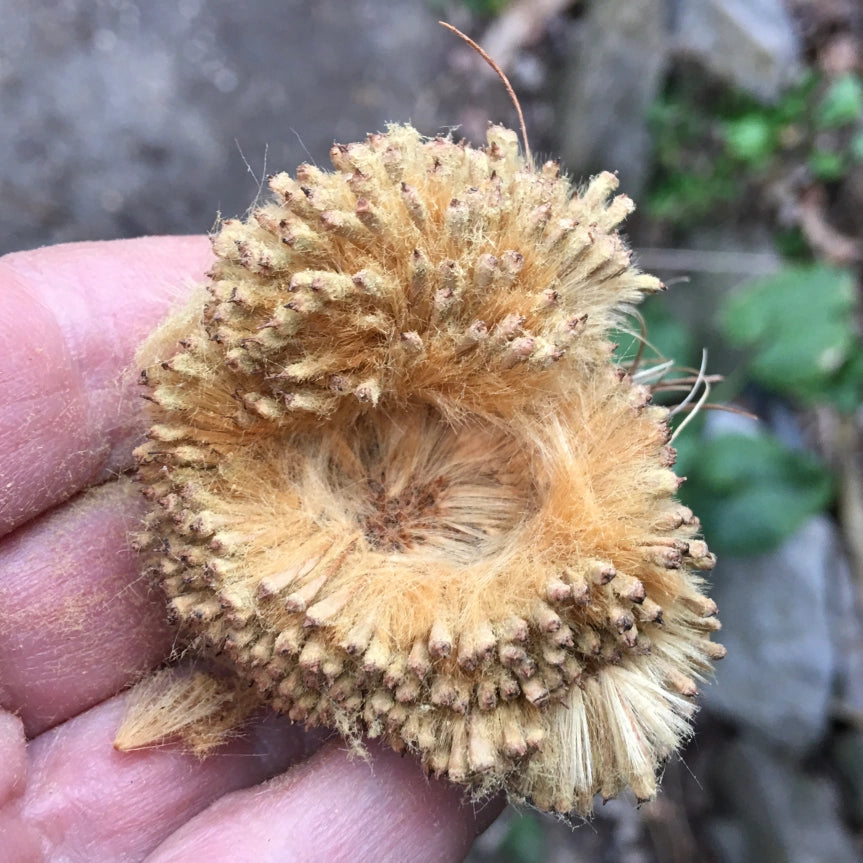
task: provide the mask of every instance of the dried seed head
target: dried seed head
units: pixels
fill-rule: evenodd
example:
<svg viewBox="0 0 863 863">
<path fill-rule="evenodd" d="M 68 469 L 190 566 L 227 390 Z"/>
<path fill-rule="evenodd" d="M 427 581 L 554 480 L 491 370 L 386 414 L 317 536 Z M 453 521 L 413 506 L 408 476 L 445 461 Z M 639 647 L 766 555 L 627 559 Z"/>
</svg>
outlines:
<svg viewBox="0 0 863 863">
<path fill-rule="evenodd" d="M 656 769 L 688 733 L 691 695 L 720 650 L 709 641 L 714 607 L 702 594 L 696 570 L 709 568 L 714 558 L 694 535 L 697 524 L 673 498 L 679 482 L 669 468 L 666 418 L 610 361 L 608 330 L 658 282 L 635 269 L 615 227 L 632 208 L 626 197 L 609 198 L 617 178 L 602 173 L 578 193 L 556 170 L 534 171 L 518 154 L 514 133 L 491 126 L 485 150 L 396 126 L 364 143 L 333 147 L 334 174 L 303 166 L 296 179 L 280 173 L 270 181 L 275 197 L 244 222 L 228 221 L 213 241 L 217 258 L 208 292 L 152 336 L 144 348 L 153 427 L 138 452 L 139 476 L 152 509 L 139 543 L 176 616 L 213 651 L 221 651 L 256 698 L 308 724 L 329 724 L 356 741 L 364 733 L 417 753 L 427 769 L 483 792 L 499 787 L 546 810 L 589 812 L 596 792 L 608 796 L 629 785 L 641 799 L 654 794 Z M 176 729 L 154 713 L 146 733 L 135 725 L 134 745 Z"/>
</svg>

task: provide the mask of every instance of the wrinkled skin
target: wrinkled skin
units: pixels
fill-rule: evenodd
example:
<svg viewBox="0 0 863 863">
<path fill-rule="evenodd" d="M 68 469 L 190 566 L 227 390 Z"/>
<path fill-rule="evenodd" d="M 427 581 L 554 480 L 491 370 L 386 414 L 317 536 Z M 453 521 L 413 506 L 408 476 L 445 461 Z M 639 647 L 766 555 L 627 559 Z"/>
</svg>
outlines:
<svg viewBox="0 0 863 863">
<path fill-rule="evenodd" d="M 309 734 L 278 717 L 258 716 L 243 735 L 203 762 L 173 745 L 134 753 L 116 753 L 111 743 L 123 712 L 123 689 L 169 655 L 176 635 L 165 622 L 164 601 L 141 580 L 126 538 L 140 511 L 137 493 L 123 477 L 141 433 L 138 389 L 132 369 L 134 348 L 187 286 L 202 280 L 211 260 L 208 241 L 197 238 L 159 238 L 62 246 L 0 257 L 0 696 L 0 845 L 5 863 L 37 861 L 309 861 L 462 860 L 474 838 L 498 814 L 499 800 L 477 807 L 464 802 L 462 789 L 425 779 L 415 761 L 370 745 L 371 763 L 348 757 L 342 741 Z"/>
</svg>

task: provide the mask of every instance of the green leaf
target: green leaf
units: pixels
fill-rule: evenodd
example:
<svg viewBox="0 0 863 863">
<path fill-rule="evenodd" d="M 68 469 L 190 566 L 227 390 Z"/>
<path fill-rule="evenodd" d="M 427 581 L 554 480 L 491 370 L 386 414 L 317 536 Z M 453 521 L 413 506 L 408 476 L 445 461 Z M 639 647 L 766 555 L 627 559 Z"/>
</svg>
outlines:
<svg viewBox="0 0 863 863">
<path fill-rule="evenodd" d="M 812 250 L 806 239 L 804 234 L 798 224 L 789 226 L 776 226 L 773 240 L 776 249 L 780 256 L 790 262 L 807 263 L 812 261 L 813 257 Z"/>
<path fill-rule="evenodd" d="M 547 858 L 547 852 L 545 838 L 540 824 L 534 814 L 526 813 L 514 818 L 499 849 L 502 853 L 502 858 L 509 863 L 543 863 Z"/>
<path fill-rule="evenodd" d="M 811 453 L 789 449 L 772 436 L 752 436 L 732 434 L 700 442 L 696 459 L 688 458 L 688 480 L 681 489 L 681 498 L 698 513 L 703 523 L 705 535 L 715 552 L 737 555 L 746 555 L 766 552 L 776 547 L 787 538 L 810 516 L 825 509 L 831 502 L 833 493 L 831 474 Z"/>
<path fill-rule="evenodd" d="M 655 182 L 646 199 L 646 207 L 652 218 L 667 220 L 681 225 L 690 221 L 703 219 L 712 213 L 717 205 L 735 199 L 741 192 L 740 185 L 727 169 L 729 159 L 717 163 L 713 163 L 709 174 L 700 174 L 670 169 L 666 166 L 665 175 Z"/>
<path fill-rule="evenodd" d="M 818 127 L 823 129 L 840 127 L 854 122 L 863 117 L 863 86 L 858 75 L 849 73 L 839 77 L 831 83 L 820 102 L 816 114 L 816 123 Z"/>
<path fill-rule="evenodd" d="M 777 121 L 782 124 L 797 123 L 805 120 L 810 108 L 811 97 L 818 84 L 818 76 L 813 69 L 807 69 L 799 81 L 784 93 L 776 107 L 775 114 Z"/>
<path fill-rule="evenodd" d="M 847 414 L 854 413 L 863 401 L 863 352 L 856 350 L 837 372 L 827 380 L 822 382 L 819 389 L 806 392 L 807 400 L 811 402 L 826 401 L 830 402 L 841 411 Z"/>
<path fill-rule="evenodd" d="M 646 301 L 639 309 L 644 321 L 647 340 L 652 347 L 646 345 L 643 354 L 645 361 L 651 361 L 657 358 L 674 360 L 677 365 L 686 365 L 692 362 L 694 352 L 692 336 L 685 326 L 671 312 L 664 296 L 656 296 Z M 640 333 L 640 323 L 633 317 L 631 331 L 623 330 L 616 330 L 610 339 L 618 345 L 614 355 L 618 361 L 632 360 L 638 354 L 640 339 L 632 333 Z"/>
<path fill-rule="evenodd" d="M 739 118 L 726 121 L 723 130 L 726 146 L 731 154 L 738 159 L 750 164 L 761 164 L 776 150 L 776 141 L 773 129 L 768 119 L 764 114 L 749 113 Z"/>
<path fill-rule="evenodd" d="M 808 160 L 810 169 L 816 178 L 826 182 L 833 182 L 842 178 L 846 170 L 846 166 L 844 154 L 829 150 L 814 150 L 810 155 Z"/>
<path fill-rule="evenodd" d="M 855 300 L 854 279 L 849 271 L 821 265 L 787 267 L 775 275 L 750 282 L 724 304 L 720 313 L 720 326 L 732 345 L 753 350 L 749 362 L 749 374 L 757 382 L 769 389 L 807 402 L 840 401 L 847 404 L 850 392 L 863 386 L 863 368 L 858 360 L 860 350 L 853 326 Z"/>
<path fill-rule="evenodd" d="M 677 455 L 674 470 L 680 476 L 691 478 L 696 475 L 703 445 L 701 429 L 692 427 L 697 423 L 702 426 L 701 417 L 696 417 L 688 426 L 675 440 L 673 445 Z M 693 484 L 691 480 L 682 486 L 685 489 Z"/>
<path fill-rule="evenodd" d="M 511 0 L 462 0 L 463 5 L 470 11 L 479 15 L 495 15 L 501 12 Z"/>
</svg>

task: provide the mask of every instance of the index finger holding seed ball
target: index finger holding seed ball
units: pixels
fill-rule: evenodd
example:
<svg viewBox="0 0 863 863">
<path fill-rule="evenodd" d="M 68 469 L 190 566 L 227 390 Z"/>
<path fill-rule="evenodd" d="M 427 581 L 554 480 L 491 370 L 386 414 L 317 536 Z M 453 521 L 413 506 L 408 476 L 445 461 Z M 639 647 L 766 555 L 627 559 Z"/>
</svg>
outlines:
<svg viewBox="0 0 863 863">
<path fill-rule="evenodd" d="M 596 793 L 610 798 L 629 785 L 640 800 L 655 795 L 657 769 L 688 734 L 697 682 L 724 651 L 709 638 L 718 625 L 697 573 L 714 565 L 692 513 L 678 502 L 666 411 L 613 362 L 609 332 L 660 281 L 635 269 L 616 227 L 634 207 L 610 173 L 599 174 L 580 192 L 549 162 L 539 169 L 520 155 L 515 132 L 492 125 L 484 149 L 396 125 L 359 143 L 332 147 L 332 173 L 307 165 L 270 179 L 273 198 L 244 221 L 227 220 L 212 241 L 217 259 L 206 288 L 148 339 L 140 353 L 152 421 L 147 442 L 137 450 L 138 474 L 151 509 L 137 541 L 149 571 L 168 596 L 170 613 L 196 636 L 196 649 L 215 660 L 222 673 L 146 685 L 118 737 L 119 748 L 134 748 L 177 733 L 203 752 L 263 702 L 305 724 L 333 727 L 359 747 L 365 735 L 418 755 L 424 767 L 482 795 L 498 789 L 550 812 L 588 814 Z M 171 710 L 193 700 L 197 711 Z"/>
</svg>

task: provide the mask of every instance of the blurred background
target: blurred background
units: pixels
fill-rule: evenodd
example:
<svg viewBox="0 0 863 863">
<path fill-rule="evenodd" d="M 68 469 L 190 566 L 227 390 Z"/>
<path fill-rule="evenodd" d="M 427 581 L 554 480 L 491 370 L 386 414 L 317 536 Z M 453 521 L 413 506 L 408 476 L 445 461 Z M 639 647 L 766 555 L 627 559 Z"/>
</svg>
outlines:
<svg viewBox="0 0 863 863">
<path fill-rule="evenodd" d="M 393 121 L 411 120 L 426 135 L 449 129 L 480 143 L 489 120 L 515 125 L 514 111 L 500 83 L 466 47 L 434 22 L 443 17 L 475 37 L 504 67 L 521 99 L 534 153 L 557 156 L 575 177 L 611 168 L 640 207 L 626 228 L 642 266 L 664 278 L 673 290 L 643 307 L 649 340 L 658 353 L 697 368 L 706 345 L 710 371 L 725 377 L 710 399 L 757 415 L 703 409 L 677 440 L 685 499 L 699 514 L 720 563 L 710 576 L 729 653 L 705 691 L 693 741 L 667 768 L 660 798 L 637 809 L 628 799 L 600 805 L 593 821 L 574 827 L 512 807 L 474 846 L 472 863 L 756 861 L 842 863 L 863 859 L 863 485 L 859 459 L 863 366 L 858 315 L 863 211 L 863 10 L 857 0 L 344 0 L 42 0 L 0 0 L 0 252 L 64 241 L 209 231 L 219 217 L 245 213 L 266 174 L 308 161 L 325 164 L 332 141 L 350 142 Z M 621 333 L 619 353 L 631 356 L 634 340 Z"/>
</svg>

